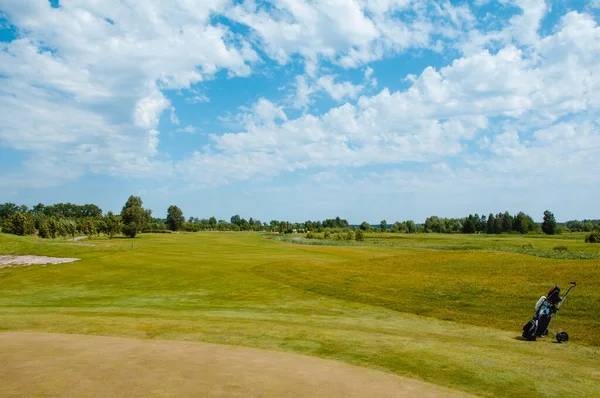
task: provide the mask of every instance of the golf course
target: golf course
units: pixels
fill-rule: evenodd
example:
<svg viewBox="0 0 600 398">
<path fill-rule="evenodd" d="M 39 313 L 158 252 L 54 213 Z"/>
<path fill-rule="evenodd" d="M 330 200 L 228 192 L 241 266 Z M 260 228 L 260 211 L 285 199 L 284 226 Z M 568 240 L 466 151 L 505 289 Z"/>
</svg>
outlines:
<svg viewBox="0 0 600 398">
<path fill-rule="evenodd" d="M 97 394 L 107 396 L 156 395 L 175 396 L 468 396 L 501 397 L 600 396 L 600 245 L 585 244 L 581 235 L 492 235 L 368 234 L 362 243 L 304 239 L 304 235 L 282 237 L 277 234 L 249 232 L 203 232 L 164 234 L 141 234 L 133 239 L 100 237 L 75 241 L 0 234 L 0 255 L 31 255 L 81 259 L 70 263 L 15 265 L 0 268 L 0 396 L 44 396 Z M 569 333 L 569 343 L 559 345 L 551 334 L 532 343 L 521 338 L 521 327 L 533 316 L 535 302 L 557 283 L 565 292 L 572 280 L 578 282 L 550 326 Z"/>
</svg>

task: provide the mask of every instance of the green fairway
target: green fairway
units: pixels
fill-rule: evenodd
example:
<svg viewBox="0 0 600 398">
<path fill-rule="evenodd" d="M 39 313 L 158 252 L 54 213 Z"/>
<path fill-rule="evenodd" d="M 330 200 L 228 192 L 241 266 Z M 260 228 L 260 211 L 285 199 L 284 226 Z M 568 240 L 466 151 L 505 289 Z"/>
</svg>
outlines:
<svg viewBox="0 0 600 398">
<path fill-rule="evenodd" d="M 579 239 L 545 239 L 534 237 L 437 236 L 433 235 L 369 235 L 367 243 L 389 242 L 378 246 L 312 246 L 282 242 L 258 233 L 143 234 L 135 239 L 102 239 L 70 243 L 0 235 L 0 254 L 34 254 L 83 259 L 70 264 L 0 268 L 0 329 L 106 335 L 152 339 L 190 340 L 240 345 L 303 353 L 392 372 L 483 396 L 525 396 L 544 397 L 553 395 L 600 396 L 600 289 L 600 260 L 573 260 L 545 258 L 493 250 L 527 245 L 550 251 L 557 245 L 567 245 L 570 251 L 585 251 L 596 254 L 600 247 L 585 244 Z M 533 315 L 533 305 L 555 282 L 565 288 L 572 279 L 579 283 L 559 314 L 558 322 L 572 337 L 566 345 L 553 344 L 551 336 L 534 343 L 519 340 L 521 326 Z M 434 250 L 426 246 L 438 248 L 456 246 L 451 250 Z"/>
</svg>

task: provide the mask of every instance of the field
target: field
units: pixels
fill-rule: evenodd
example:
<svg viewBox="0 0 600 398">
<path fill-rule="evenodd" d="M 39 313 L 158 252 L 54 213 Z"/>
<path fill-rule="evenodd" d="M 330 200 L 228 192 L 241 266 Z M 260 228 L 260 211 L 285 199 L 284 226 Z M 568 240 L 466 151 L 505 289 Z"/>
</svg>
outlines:
<svg viewBox="0 0 600 398">
<path fill-rule="evenodd" d="M 29 331 L 204 342 L 269 349 L 331 359 L 412 378 L 480 396 L 543 397 L 553 395 L 600 396 L 600 245 L 585 245 L 581 236 L 547 237 L 415 235 L 369 235 L 364 245 L 278 240 L 275 236 L 253 233 L 144 234 L 135 239 L 97 239 L 78 242 L 43 241 L 0 234 L 0 254 L 30 254 L 82 258 L 77 263 L 0 268 L 0 330 L 8 332 Z M 550 336 L 534 343 L 520 340 L 520 327 L 532 316 L 534 302 L 555 283 L 565 288 L 572 279 L 579 283 L 558 315 L 558 325 L 570 333 L 571 340 L 565 345 L 554 344 Z M 562 245 L 568 250 L 553 250 Z"/>
</svg>

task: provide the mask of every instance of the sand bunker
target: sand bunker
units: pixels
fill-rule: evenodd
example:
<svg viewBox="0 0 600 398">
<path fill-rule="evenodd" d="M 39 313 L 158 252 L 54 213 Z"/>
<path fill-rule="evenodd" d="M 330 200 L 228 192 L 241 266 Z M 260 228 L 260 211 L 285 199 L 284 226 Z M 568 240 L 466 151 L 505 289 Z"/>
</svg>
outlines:
<svg viewBox="0 0 600 398">
<path fill-rule="evenodd" d="M 79 258 L 61 258 L 41 256 L 27 255 L 22 256 L 10 255 L 0 255 L 0 268 L 15 266 L 19 266 L 39 264 L 55 264 L 68 263 L 80 260 Z"/>
<path fill-rule="evenodd" d="M 43 333 L 6 332 L 0 334 L 0 395 L 4 396 L 141 397 L 334 397 L 466 397 L 466 394 L 407 378 L 337 362 L 287 353 L 232 346 L 175 341 L 152 341 L 121 338 Z"/>
</svg>

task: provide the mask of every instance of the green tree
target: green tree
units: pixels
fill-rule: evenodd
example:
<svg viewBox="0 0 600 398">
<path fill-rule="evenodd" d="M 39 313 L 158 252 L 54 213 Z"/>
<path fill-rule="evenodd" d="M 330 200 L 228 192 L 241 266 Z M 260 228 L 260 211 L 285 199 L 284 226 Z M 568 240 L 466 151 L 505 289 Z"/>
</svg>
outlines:
<svg viewBox="0 0 600 398">
<path fill-rule="evenodd" d="M 5 233 L 23 236 L 26 235 L 33 235 L 35 232 L 35 219 L 32 213 L 17 212 L 3 218 L 2 221 L 2 231 Z"/>
<path fill-rule="evenodd" d="M 586 235 L 585 242 L 588 243 L 600 243 L 600 232 L 596 231 L 593 231 L 595 232 L 591 232 L 587 237 Z"/>
<path fill-rule="evenodd" d="M 513 221 L 512 217 L 507 210 L 502 216 L 501 226 L 502 228 L 502 232 L 510 233 L 512 231 L 513 225 Z"/>
<path fill-rule="evenodd" d="M 486 232 L 489 234 L 493 234 L 496 233 L 496 221 L 495 216 L 491 213 L 490 213 L 487 220 Z"/>
<path fill-rule="evenodd" d="M 131 238 L 135 237 L 137 233 L 143 231 L 148 226 L 150 221 L 149 214 L 142 206 L 142 200 L 140 197 L 131 195 L 122 209 L 121 214 L 122 224 L 123 222 L 122 230 L 123 234 Z"/>
<path fill-rule="evenodd" d="M 38 231 L 38 236 L 41 238 L 48 238 L 50 237 L 50 233 L 48 223 L 45 219 L 40 221 Z"/>
<path fill-rule="evenodd" d="M 123 226 L 122 221 L 120 216 L 116 215 L 109 211 L 103 219 L 104 229 L 104 233 L 111 239 L 117 234 L 122 231 Z"/>
<path fill-rule="evenodd" d="M 3 203 L 5 204 L 0 204 L 0 221 L 5 219 L 8 218 L 14 214 L 18 213 L 20 211 L 19 206 L 13 203 Z"/>
<path fill-rule="evenodd" d="M 215 229 L 217 224 L 217 221 L 215 217 L 213 216 L 214 217 L 210 217 L 209 222 L 210 227 L 211 229 Z"/>
<path fill-rule="evenodd" d="M 526 224 L 525 215 L 523 212 L 519 212 L 514 218 L 513 226 L 513 230 L 518 233 L 523 234 L 525 234 L 527 230 L 526 229 Z"/>
<path fill-rule="evenodd" d="M 362 229 L 357 229 L 355 235 L 355 240 L 358 241 L 364 241 L 364 233 Z"/>
<path fill-rule="evenodd" d="M 433 216 L 429 217 L 425 220 L 424 229 L 426 233 L 434 232 L 435 233 L 444 233 L 446 232 L 446 228 L 442 220 L 437 216 Z"/>
<path fill-rule="evenodd" d="M 65 227 L 66 234 L 70 235 L 73 239 L 74 240 L 76 232 L 77 232 L 77 224 L 72 220 L 65 220 L 67 219 L 63 220 Z"/>
<path fill-rule="evenodd" d="M 417 228 L 415 222 L 411 220 L 408 220 L 406 223 L 407 234 L 408 233 L 415 233 L 417 232 Z"/>
<path fill-rule="evenodd" d="M 178 206 L 172 205 L 168 209 L 166 222 L 169 230 L 173 231 L 177 231 L 181 229 L 185 220 L 182 210 Z"/>
<path fill-rule="evenodd" d="M 380 227 L 382 232 L 386 232 L 387 228 L 387 222 L 385 219 L 380 222 Z"/>
<path fill-rule="evenodd" d="M 535 223 L 531 217 L 523 212 L 519 212 L 514 218 L 513 226 L 513 230 L 521 234 L 524 234 L 535 229 Z"/>
<path fill-rule="evenodd" d="M 594 228 L 594 226 L 592 222 L 588 220 L 582 224 L 582 230 L 585 232 L 591 232 Z"/>
<path fill-rule="evenodd" d="M 51 239 L 57 238 L 55 237 L 59 235 L 57 233 L 58 228 L 58 224 L 57 220 L 53 217 L 49 217 L 47 220 L 48 224 L 49 235 Z"/>
<path fill-rule="evenodd" d="M 543 221 L 542 226 L 542 231 L 546 234 L 550 235 L 554 235 L 556 232 L 556 221 L 554 216 L 553 213 L 548 210 L 547 209 L 544 213 Z"/>
<path fill-rule="evenodd" d="M 476 231 L 476 223 L 475 218 L 474 216 L 470 214 L 464 221 L 462 227 L 462 233 L 469 234 L 475 233 Z"/>
<path fill-rule="evenodd" d="M 359 228 L 364 231 L 369 231 L 371 227 L 371 226 L 368 222 L 364 221 L 365 222 L 362 222 Z"/>
<path fill-rule="evenodd" d="M 485 233 L 487 232 L 487 218 L 485 215 L 481 215 L 479 220 L 478 231 Z"/>
</svg>

